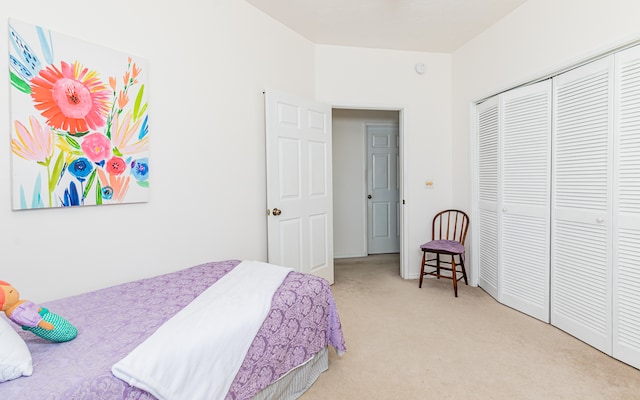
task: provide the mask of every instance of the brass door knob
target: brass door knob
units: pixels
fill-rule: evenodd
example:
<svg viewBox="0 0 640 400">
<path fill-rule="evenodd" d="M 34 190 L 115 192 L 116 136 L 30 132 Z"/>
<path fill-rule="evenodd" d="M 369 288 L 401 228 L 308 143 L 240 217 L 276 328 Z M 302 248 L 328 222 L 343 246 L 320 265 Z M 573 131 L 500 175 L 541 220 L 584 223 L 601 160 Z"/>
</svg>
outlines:
<svg viewBox="0 0 640 400">
<path fill-rule="evenodd" d="M 274 216 L 278 216 L 283 212 L 280 209 L 276 208 L 274 208 L 272 212 Z"/>
</svg>

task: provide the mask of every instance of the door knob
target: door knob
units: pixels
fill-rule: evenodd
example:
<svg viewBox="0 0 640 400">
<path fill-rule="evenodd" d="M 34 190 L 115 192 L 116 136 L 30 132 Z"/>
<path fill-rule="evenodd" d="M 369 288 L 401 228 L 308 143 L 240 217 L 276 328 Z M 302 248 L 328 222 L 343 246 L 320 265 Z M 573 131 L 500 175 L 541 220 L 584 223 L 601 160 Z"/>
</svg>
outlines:
<svg viewBox="0 0 640 400">
<path fill-rule="evenodd" d="M 369 194 L 367 197 L 368 199 L 372 199 L 372 195 Z"/>
<path fill-rule="evenodd" d="M 272 212 L 274 216 L 278 216 L 283 212 L 280 209 L 276 208 L 274 208 Z"/>
</svg>

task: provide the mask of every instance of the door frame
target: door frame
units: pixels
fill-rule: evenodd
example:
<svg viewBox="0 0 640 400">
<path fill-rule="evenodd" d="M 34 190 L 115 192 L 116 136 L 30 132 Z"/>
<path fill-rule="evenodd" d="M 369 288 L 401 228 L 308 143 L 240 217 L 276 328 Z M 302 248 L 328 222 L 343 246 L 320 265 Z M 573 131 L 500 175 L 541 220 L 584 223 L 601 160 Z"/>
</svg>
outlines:
<svg viewBox="0 0 640 400">
<path fill-rule="evenodd" d="M 406 205 L 404 201 L 406 197 L 405 193 L 406 191 L 405 186 L 407 169 L 405 156 L 406 152 L 406 139 L 404 133 L 404 127 L 407 116 L 407 112 L 404 107 L 392 106 L 380 106 L 373 105 L 369 106 L 360 104 L 335 104 L 329 103 L 332 110 L 336 109 L 374 111 L 394 111 L 398 112 L 398 121 L 399 161 L 398 165 L 399 169 L 399 197 L 402 204 L 399 221 L 400 225 L 400 276 L 404 279 L 410 279 L 410 269 L 408 263 L 408 223 L 408 213 Z"/>
</svg>

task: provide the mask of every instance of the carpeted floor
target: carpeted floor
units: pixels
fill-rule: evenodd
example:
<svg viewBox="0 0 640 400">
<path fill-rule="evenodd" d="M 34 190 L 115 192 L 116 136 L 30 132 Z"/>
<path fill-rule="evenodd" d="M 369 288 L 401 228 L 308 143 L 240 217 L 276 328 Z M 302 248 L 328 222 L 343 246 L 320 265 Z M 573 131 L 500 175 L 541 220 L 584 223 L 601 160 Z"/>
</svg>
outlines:
<svg viewBox="0 0 640 400">
<path fill-rule="evenodd" d="M 417 280 L 402 280 L 399 275 L 399 260 L 397 255 L 377 255 L 363 258 L 341 259 L 335 262 L 335 283 L 332 287 L 341 319 L 348 352 L 341 358 L 337 357 L 334 350 L 330 349 L 330 367 L 301 399 L 305 400 L 348 399 L 445 399 L 520 400 L 534 399 L 607 400 L 640 399 L 640 371 L 604 354 L 556 328 L 498 303 L 481 289 L 462 285 L 458 299 L 454 298 L 450 280 L 427 280 L 419 290 Z"/>
</svg>

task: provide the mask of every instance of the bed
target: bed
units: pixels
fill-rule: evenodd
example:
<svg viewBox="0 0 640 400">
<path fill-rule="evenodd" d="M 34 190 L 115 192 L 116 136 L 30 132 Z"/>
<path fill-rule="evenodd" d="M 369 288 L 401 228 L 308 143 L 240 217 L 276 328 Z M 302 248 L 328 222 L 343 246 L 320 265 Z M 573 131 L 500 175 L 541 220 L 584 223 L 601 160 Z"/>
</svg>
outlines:
<svg viewBox="0 0 640 400">
<path fill-rule="evenodd" d="M 239 259 L 202 264 L 172 273 L 115 286 L 42 304 L 50 310 L 64 317 L 78 329 L 78 335 L 74 340 L 63 343 L 52 343 L 14 326 L 26 343 L 33 359 L 33 374 L 26 376 L 0 383 L 0 399 L 129 400 L 153 400 L 155 396 L 114 376 L 112 368 L 140 348 L 164 327 L 210 290 L 222 285 L 223 278 L 244 264 Z M 328 368 L 328 349 L 331 345 L 340 356 L 346 350 L 342 329 L 330 288 L 326 280 L 311 275 L 288 271 L 276 290 L 265 316 L 246 351 L 238 361 L 237 373 L 229 377 L 230 387 L 221 398 L 232 400 L 297 398 L 316 380 L 320 373 Z M 167 348 L 183 347 L 179 334 L 167 344 Z M 185 332 L 192 332 L 190 325 L 183 328 Z M 155 359 L 147 363 L 155 365 Z"/>
</svg>

